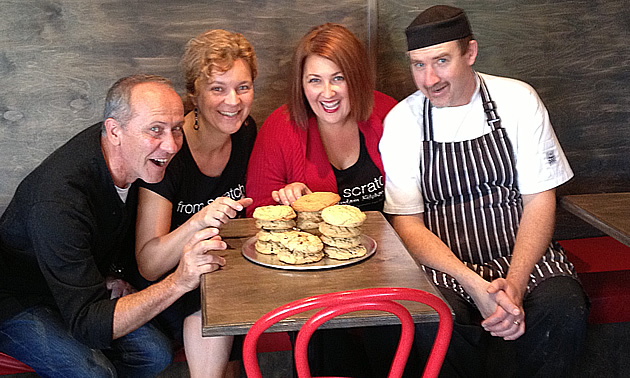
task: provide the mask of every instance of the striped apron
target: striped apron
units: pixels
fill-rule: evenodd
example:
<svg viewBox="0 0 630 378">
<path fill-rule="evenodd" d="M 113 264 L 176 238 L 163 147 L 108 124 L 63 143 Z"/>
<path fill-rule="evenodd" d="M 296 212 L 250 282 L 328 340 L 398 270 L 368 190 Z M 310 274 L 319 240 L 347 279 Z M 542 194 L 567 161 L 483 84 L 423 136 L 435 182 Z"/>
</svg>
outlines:
<svg viewBox="0 0 630 378">
<path fill-rule="evenodd" d="M 425 204 L 424 220 L 427 227 L 442 240 L 461 261 L 487 281 L 506 276 L 509 266 L 523 207 L 522 198 L 517 186 L 515 164 L 513 150 L 483 79 L 477 74 L 487 123 L 493 131 L 475 139 L 458 142 L 441 143 L 433 141 L 432 104 L 425 98 L 423 123 L 424 133 L 423 149 L 420 159 L 421 187 Z M 558 243 L 552 242 L 531 273 L 527 289 L 527 293 L 546 278 L 557 276 L 576 276 L 575 270 Z M 452 289 L 473 305 L 473 300 L 453 277 L 445 273 L 423 266 L 425 271 L 437 286 Z"/>
</svg>

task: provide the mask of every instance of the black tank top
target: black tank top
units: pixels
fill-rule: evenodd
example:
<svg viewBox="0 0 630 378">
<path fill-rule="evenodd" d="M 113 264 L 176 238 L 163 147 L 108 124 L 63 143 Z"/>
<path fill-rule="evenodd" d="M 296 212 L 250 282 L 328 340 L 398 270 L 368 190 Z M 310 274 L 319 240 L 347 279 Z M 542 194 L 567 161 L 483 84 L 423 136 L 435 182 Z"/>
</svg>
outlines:
<svg viewBox="0 0 630 378">
<path fill-rule="evenodd" d="M 338 204 L 344 204 L 356 206 L 363 211 L 382 211 L 384 202 L 384 179 L 378 168 L 371 159 L 367 150 L 363 134 L 359 131 L 360 137 L 360 154 L 357 162 L 353 165 L 343 170 L 339 170 L 332 166 L 336 178 L 338 194 L 342 197 Z"/>
</svg>

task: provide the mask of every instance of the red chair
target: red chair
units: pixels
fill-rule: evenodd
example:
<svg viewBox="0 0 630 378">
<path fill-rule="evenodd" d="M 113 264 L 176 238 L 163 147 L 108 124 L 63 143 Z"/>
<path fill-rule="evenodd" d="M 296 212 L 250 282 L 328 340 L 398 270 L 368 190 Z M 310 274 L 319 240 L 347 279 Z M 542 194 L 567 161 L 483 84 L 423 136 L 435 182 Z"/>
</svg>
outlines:
<svg viewBox="0 0 630 378">
<path fill-rule="evenodd" d="M 0 352 L 0 376 L 5 375 L 10 375 L 31 372 L 35 371 L 25 364 L 17 360 L 12 357 Z"/>
<path fill-rule="evenodd" d="M 452 317 L 449 307 L 439 298 L 421 290 L 406 288 L 374 288 L 325 294 L 297 300 L 272 310 L 259 319 L 250 329 L 245 338 L 243 348 L 243 361 L 246 374 L 248 378 L 262 378 L 258 364 L 256 352 L 256 344 L 261 334 L 273 324 L 290 316 L 306 311 L 321 308 L 318 312 L 311 316 L 302 327 L 298 333 L 295 346 L 295 364 L 298 377 L 311 377 L 308 363 L 307 352 L 308 343 L 313 333 L 320 325 L 336 316 L 360 310 L 373 310 L 389 312 L 397 316 L 401 322 L 402 328 L 398 347 L 388 377 L 401 377 L 405 367 L 413 342 L 415 327 L 411 316 L 406 308 L 393 300 L 403 300 L 420 302 L 426 304 L 436 310 L 440 320 L 437 334 L 422 377 L 437 377 L 442 365 L 450 340 L 452 329 Z"/>
</svg>

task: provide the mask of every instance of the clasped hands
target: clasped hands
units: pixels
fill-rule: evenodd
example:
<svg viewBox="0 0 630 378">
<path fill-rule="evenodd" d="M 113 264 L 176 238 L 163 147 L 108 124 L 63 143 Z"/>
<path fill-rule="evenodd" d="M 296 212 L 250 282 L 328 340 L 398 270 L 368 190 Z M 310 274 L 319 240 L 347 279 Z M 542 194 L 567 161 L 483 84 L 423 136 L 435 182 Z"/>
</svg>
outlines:
<svg viewBox="0 0 630 378">
<path fill-rule="evenodd" d="M 481 324 L 483 328 L 494 336 L 501 337 L 505 340 L 515 340 L 525 333 L 525 324 L 524 320 L 525 314 L 522 305 L 522 301 L 523 293 L 519 291 L 513 283 L 503 278 L 499 278 L 491 282 L 485 289 L 486 293 L 481 294 L 473 297 L 484 319 Z"/>
</svg>

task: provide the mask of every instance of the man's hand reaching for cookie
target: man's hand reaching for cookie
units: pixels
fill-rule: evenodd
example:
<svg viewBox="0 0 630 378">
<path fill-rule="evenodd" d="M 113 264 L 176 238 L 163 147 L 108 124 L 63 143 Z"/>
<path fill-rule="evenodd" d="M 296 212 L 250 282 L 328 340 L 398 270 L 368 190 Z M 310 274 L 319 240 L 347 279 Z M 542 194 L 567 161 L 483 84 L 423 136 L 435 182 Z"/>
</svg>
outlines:
<svg viewBox="0 0 630 378">
<path fill-rule="evenodd" d="M 303 183 L 299 182 L 295 182 L 285 186 L 285 187 L 278 190 L 272 192 L 272 199 L 281 204 L 290 206 L 292 203 L 302 196 L 313 192 Z"/>
</svg>

